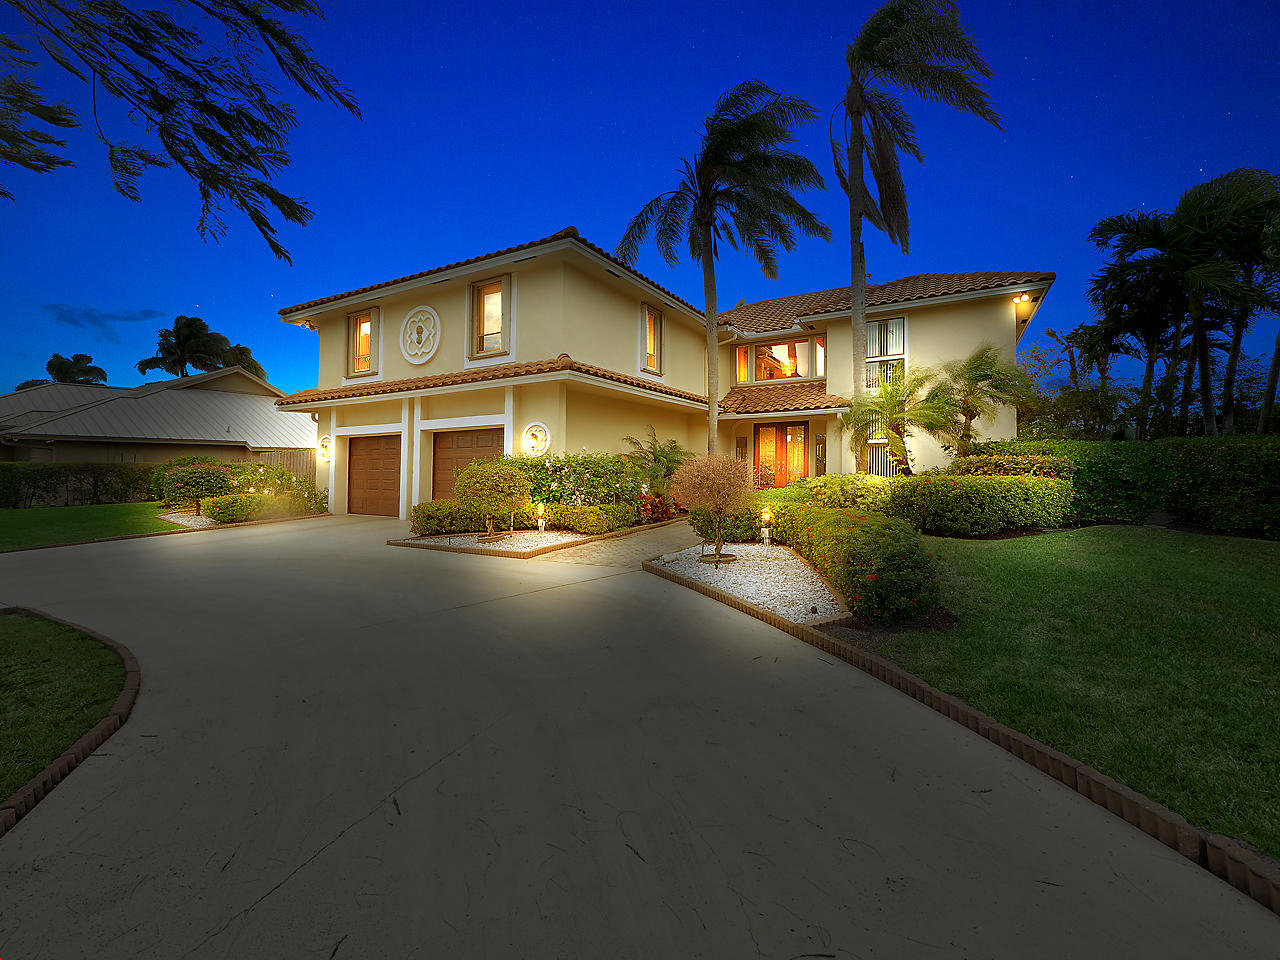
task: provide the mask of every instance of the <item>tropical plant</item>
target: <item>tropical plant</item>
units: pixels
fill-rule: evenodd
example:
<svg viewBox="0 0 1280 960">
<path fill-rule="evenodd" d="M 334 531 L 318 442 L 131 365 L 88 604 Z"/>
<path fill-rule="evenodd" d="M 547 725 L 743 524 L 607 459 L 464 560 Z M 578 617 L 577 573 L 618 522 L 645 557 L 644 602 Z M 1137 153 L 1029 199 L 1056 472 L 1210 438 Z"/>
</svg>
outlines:
<svg viewBox="0 0 1280 960">
<path fill-rule="evenodd" d="M 224 359 L 231 348 L 227 338 L 211 330 L 202 318 L 178 315 L 171 327 L 159 329 L 156 355 L 137 362 L 135 366 L 140 375 L 155 370 L 160 370 L 174 376 L 187 377 L 189 366 L 206 372 L 224 366 Z"/>
<path fill-rule="evenodd" d="M 35 122 L 67 130 L 81 125 L 76 112 L 65 103 L 50 103 L 31 75 L 36 71 L 35 49 L 90 88 L 94 130 L 105 147 L 116 190 L 128 199 L 140 201 L 138 178 L 148 167 L 178 166 L 197 186 L 202 206 L 197 228 L 202 238 L 220 238 L 226 231 L 220 214 L 225 203 L 246 215 L 278 258 L 290 260 L 271 221 L 271 208 L 289 223 L 306 224 L 313 214 L 300 200 L 283 195 L 269 181 L 290 161 L 285 149 L 297 119 L 293 107 L 279 99 L 273 79 L 260 68 L 260 62 L 274 62 L 288 82 L 316 100 L 326 99 L 358 116 L 357 100 L 316 60 L 303 39 L 278 17 L 282 14 L 323 19 L 322 5 L 312 0 L 174 0 L 168 13 L 115 0 L 99 3 L 47 3 L 36 0 L 6 0 L 23 23 L 23 35 L 0 36 L 0 69 L 6 76 L 0 90 L 0 161 L 44 174 L 74 163 L 63 154 L 65 142 L 29 124 Z M 98 112 L 98 96 L 119 101 L 131 121 L 157 137 L 163 154 L 104 133 L 107 116 Z M 14 198 L 1 187 L 0 196 Z"/>
<path fill-rule="evenodd" d="M 982 343 L 967 358 L 945 362 L 941 369 L 941 380 L 959 411 L 958 429 L 954 437 L 959 455 L 965 455 L 970 452 L 974 438 L 973 427 L 975 420 L 992 418 L 999 406 L 1019 407 L 1034 392 L 1035 386 L 1025 369 L 1003 358 L 996 347 L 989 343 Z"/>
<path fill-rule="evenodd" d="M 259 362 L 253 357 L 249 347 L 237 343 L 229 348 L 223 355 L 223 366 L 237 366 L 264 381 L 268 378 L 266 372 Z"/>
<path fill-rule="evenodd" d="M 909 223 L 899 153 L 904 152 L 923 164 L 923 156 L 913 124 L 901 101 L 886 90 L 889 85 L 974 115 L 998 128 L 1001 121 L 981 83 L 994 74 L 961 25 L 957 5 L 949 0 L 888 0 L 868 18 L 861 30 L 845 48 L 849 80 L 837 112 L 843 109 L 842 131 L 836 135 L 833 114 L 830 140 L 836 174 L 848 200 L 850 219 L 851 310 L 854 332 L 865 330 L 865 255 L 862 240 L 862 220 L 879 230 L 906 255 L 909 249 Z M 865 361 L 865 336 L 854 335 L 854 370 L 860 370 Z M 865 182 L 864 159 L 878 194 L 873 197 Z"/>
<path fill-rule="evenodd" d="M 673 438 L 658 442 L 654 425 L 648 425 L 648 439 L 643 443 L 635 437 L 629 436 L 621 438 L 632 447 L 632 452 L 625 455 L 641 474 L 650 494 L 660 497 L 666 494 L 672 477 L 680 465 L 694 455 L 692 451 L 685 449 Z"/>
<path fill-rule="evenodd" d="M 911 459 L 907 444 L 908 437 L 918 431 L 940 440 L 956 437 L 960 431 L 959 407 L 951 388 L 931 370 L 910 370 L 895 376 L 883 377 L 878 388 L 850 399 L 849 408 L 841 416 L 842 429 L 849 435 L 849 448 L 860 462 L 870 440 L 886 439 L 887 452 L 903 475 L 912 475 Z"/>
<path fill-rule="evenodd" d="M 724 542 L 724 521 L 726 515 L 750 503 L 754 492 L 754 480 L 749 462 L 729 455 L 708 454 L 687 460 L 676 471 L 673 477 L 673 486 L 679 500 L 692 512 L 699 507 L 710 512 L 714 521 L 715 557 L 718 566 Z"/>
<path fill-rule="evenodd" d="M 15 389 L 20 390 L 39 385 L 50 383 L 100 384 L 106 381 L 107 375 L 104 369 L 92 363 L 92 356 L 81 353 L 73 354 L 70 358 L 54 353 L 46 364 L 47 379 L 34 379 L 18 384 Z"/>
<path fill-rule="evenodd" d="M 722 240 L 736 249 L 741 245 L 756 258 L 765 276 L 774 281 L 778 275 L 777 250 L 792 251 L 799 233 L 829 240 L 831 231 L 794 197 L 794 192 L 824 187 L 822 178 L 810 160 L 782 148 L 795 142 L 795 128 L 816 118 L 816 110 L 805 101 L 776 92 L 758 80 L 747 80 L 723 94 L 704 126 L 701 147 L 692 159 L 682 159 L 683 174 L 677 187 L 650 200 L 628 224 L 614 255 L 628 265 L 634 264 L 643 241 L 652 233 L 656 247 L 670 266 L 680 262 L 679 247 L 684 243 L 692 260 L 703 268 L 708 387 L 708 453 L 716 452 L 719 379 L 715 266 Z"/>
</svg>

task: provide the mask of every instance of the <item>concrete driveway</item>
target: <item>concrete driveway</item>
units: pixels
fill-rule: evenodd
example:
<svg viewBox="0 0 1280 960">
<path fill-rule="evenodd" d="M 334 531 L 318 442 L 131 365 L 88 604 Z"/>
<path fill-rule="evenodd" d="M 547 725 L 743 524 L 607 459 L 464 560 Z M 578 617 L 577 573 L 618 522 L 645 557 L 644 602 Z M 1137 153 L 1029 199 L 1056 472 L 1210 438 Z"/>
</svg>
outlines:
<svg viewBox="0 0 1280 960">
<path fill-rule="evenodd" d="M 0 841 L 0 954 L 5 960 L 137 958 L 781 958 L 1280 957 L 1280 920 L 1205 872 L 1001 750 L 869 677 L 747 617 L 658 578 L 621 567 L 501 559 L 390 548 L 382 541 L 404 531 L 399 522 L 335 518 L 0 556 L 0 602 L 38 607 L 126 642 L 140 659 L 144 688 L 130 722 Z"/>
</svg>

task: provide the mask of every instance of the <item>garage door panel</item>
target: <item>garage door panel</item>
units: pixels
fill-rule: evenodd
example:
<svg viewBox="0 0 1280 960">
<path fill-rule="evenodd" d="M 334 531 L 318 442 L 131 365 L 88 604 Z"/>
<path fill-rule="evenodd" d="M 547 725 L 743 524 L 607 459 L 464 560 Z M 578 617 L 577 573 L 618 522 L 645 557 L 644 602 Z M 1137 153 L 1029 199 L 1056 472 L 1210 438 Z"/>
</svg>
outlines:
<svg viewBox="0 0 1280 960">
<path fill-rule="evenodd" d="M 454 496 L 456 471 L 476 459 L 492 459 L 502 456 L 504 449 L 504 432 L 502 428 L 475 430 L 436 432 L 433 436 L 432 498 L 437 500 Z"/>
<path fill-rule="evenodd" d="M 400 484 L 400 438 L 397 434 L 365 437 L 350 437 L 348 445 L 348 512 L 355 514 L 377 515 L 394 517 L 399 515 Z"/>
</svg>

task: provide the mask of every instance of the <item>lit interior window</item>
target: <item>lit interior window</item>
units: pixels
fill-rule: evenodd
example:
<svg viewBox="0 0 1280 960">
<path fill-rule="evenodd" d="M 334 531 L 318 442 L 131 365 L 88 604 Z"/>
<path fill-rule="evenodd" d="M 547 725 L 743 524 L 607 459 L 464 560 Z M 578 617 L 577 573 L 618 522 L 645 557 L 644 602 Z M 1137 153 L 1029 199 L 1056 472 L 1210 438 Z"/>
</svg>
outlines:
<svg viewBox="0 0 1280 960">
<path fill-rule="evenodd" d="M 646 328 L 645 332 L 646 346 L 646 368 L 655 372 L 659 370 L 661 342 L 661 336 L 662 314 L 646 307 Z"/>
<path fill-rule="evenodd" d="M 354 323 L 353 368 L 354 372 L 363 372 L 371 370 L 371 317 L 365 316 L 356 319 Z"/>
<path fill-rule="evenodd" d="M 503 346 L 502 284 L 500 280 L 477 287 L 476 292 L 477 305 L 476 312 L 479 321 L 477 325 L 477 353 L 483 353 L 501 350 Z"/>
<path fill-rule="evenodd" d="M 737 348 L 736 353 L 736 383 L 746 383 L 748 379 L 749 359 L 748 349 L 745 345 Z"/>
<path fill-rule="evenodd" d="M 777 344 L 757 346 L 755 350 L 755 377 L 756 381 L 809 377 L 809 342 L 805 340 Z"/>
<path fill-rule="evenodd" d="M 825 377 L 825 337 L 821 336 L 816 338 L 815 343 L 815 377 Z"/>
</svg>

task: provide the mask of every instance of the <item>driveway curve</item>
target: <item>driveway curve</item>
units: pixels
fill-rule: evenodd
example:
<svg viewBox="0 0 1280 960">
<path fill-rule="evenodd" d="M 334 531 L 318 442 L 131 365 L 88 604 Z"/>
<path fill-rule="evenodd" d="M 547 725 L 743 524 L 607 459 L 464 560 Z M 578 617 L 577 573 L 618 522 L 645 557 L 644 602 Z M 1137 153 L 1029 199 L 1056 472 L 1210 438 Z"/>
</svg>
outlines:
<svg viewBox="0 0 1280 960">
<path fill-rule="evenodd" d="M 656 577 L 616 565 L 512 560 L 385 547 L 403 524 L 357 518 L 328 518 L 230 531 L 115 542 L 0 556 L 0 603 L 38 608 L 127 642 L 142 664 L 142 692 L 130 722 L 0 841 L 0 957 L 10 958 L 591 958 L 831 958 L 1280 957 L 1280 921 L 1251 900 L 1007 753 L 886 686 L 757 621 Z"/>
</svg>

